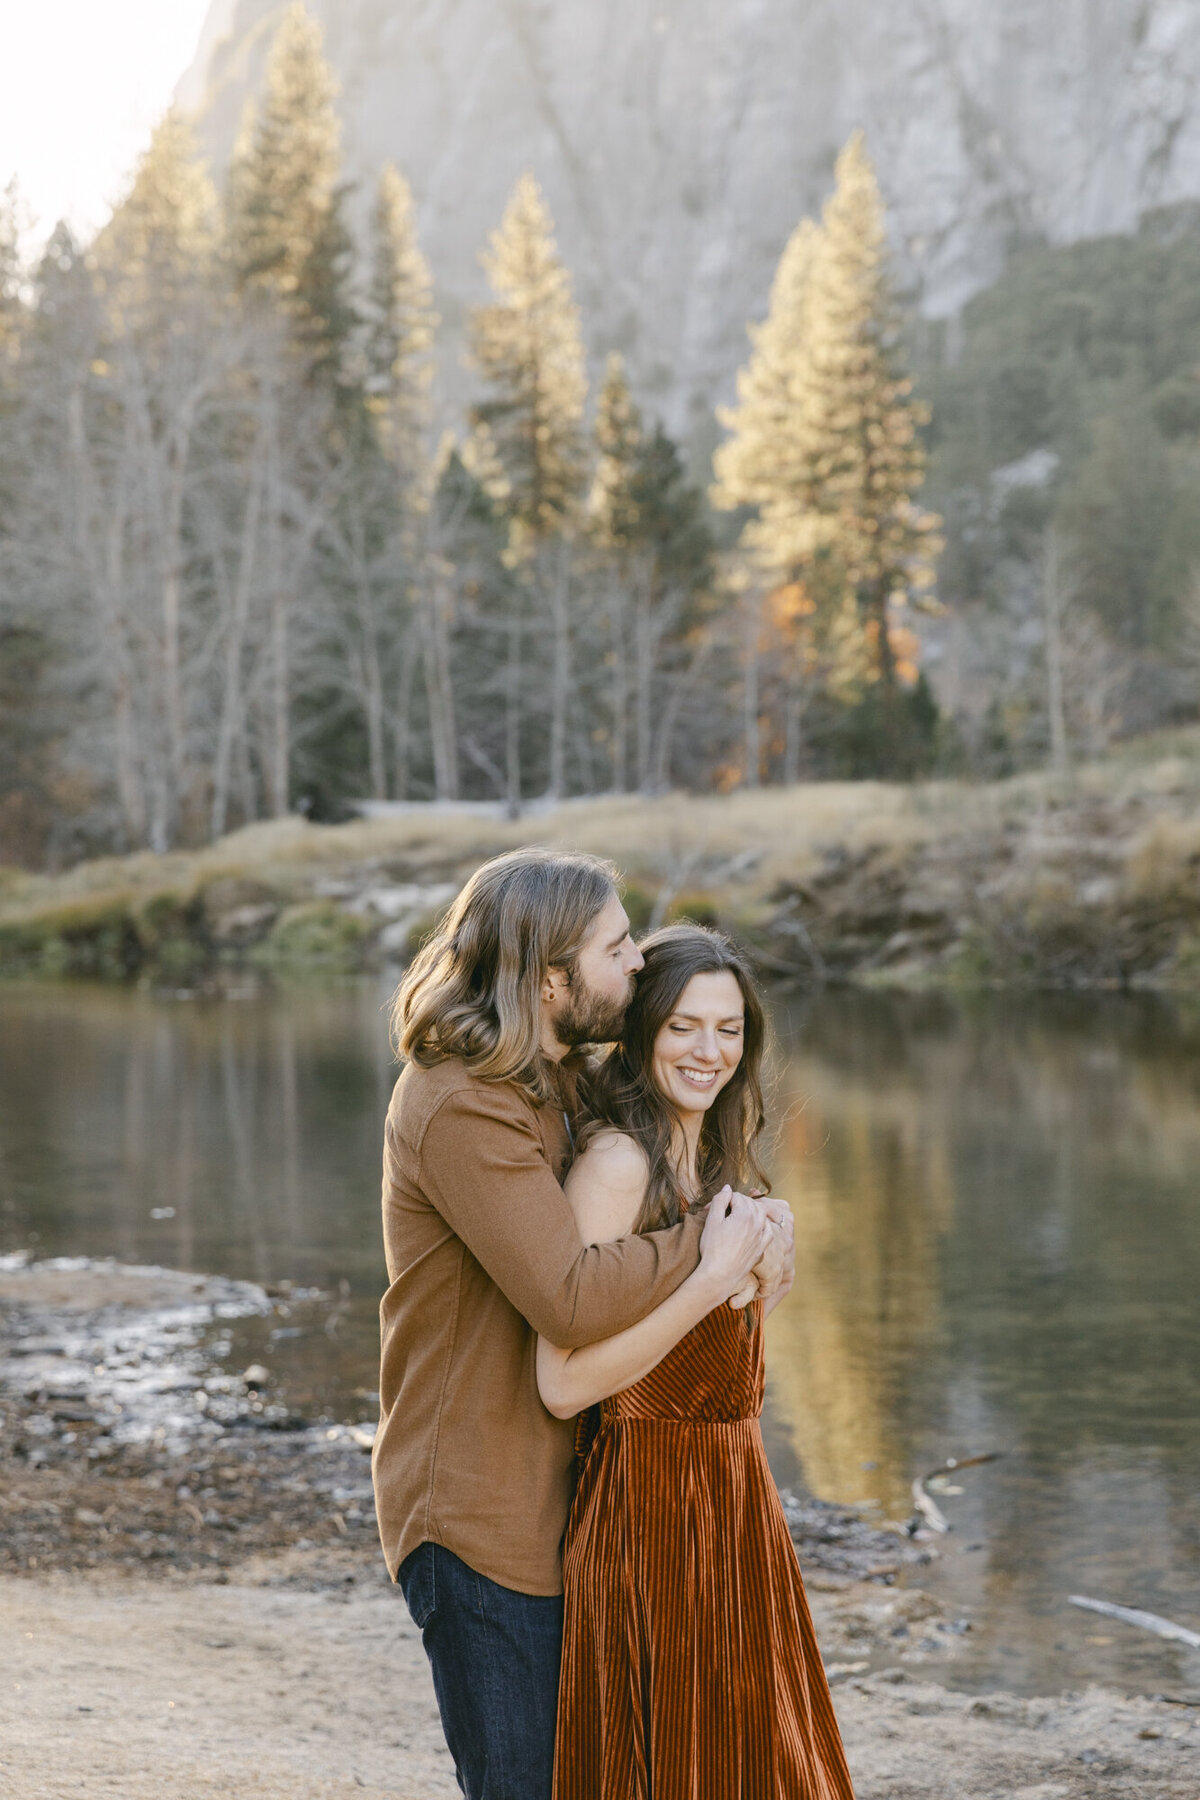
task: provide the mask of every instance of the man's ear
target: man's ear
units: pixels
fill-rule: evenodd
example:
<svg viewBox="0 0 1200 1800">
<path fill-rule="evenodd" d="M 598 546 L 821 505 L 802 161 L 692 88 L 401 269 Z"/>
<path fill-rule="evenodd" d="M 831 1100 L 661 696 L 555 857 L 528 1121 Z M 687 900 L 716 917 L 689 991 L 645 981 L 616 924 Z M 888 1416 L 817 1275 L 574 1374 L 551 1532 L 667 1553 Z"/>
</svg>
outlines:
<svg viewBox="0 0 1200 1800">
<path fill-rule="evenodd" d="M 570 985 L 566 971 L 560 967 L 553 966 L 547 970 L 541 989 L 541 997 L 544 1002 L 553 1003 Z"/>
</svg>

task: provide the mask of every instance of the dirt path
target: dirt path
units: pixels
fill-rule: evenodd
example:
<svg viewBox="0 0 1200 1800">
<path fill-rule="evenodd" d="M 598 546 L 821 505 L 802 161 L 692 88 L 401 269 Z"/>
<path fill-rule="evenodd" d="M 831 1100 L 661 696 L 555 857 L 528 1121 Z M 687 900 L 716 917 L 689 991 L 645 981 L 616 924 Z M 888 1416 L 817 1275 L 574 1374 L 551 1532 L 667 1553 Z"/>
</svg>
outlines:
<svg viewBox="0 0 1200 1800">
<path fill-rule="evenodd" d="M 302 1588 L 303 1569 L 294 1561 L 226 1585 L 83 1576 L 0 1579 L 3 1675 L 0 1691 L 0 1788 L 10 1800 L 62 1800 L 82 1794 L 119 1800 L 203 1800 L 385 1800 L 449 1800 L 458 1793 L 442 1743 L 424 1655 L 401 1600 L 385 1583 Z M 1196 1800 L 1200 1793 L 1200 1731 L 1196 1711 L 1094 1691 L 1081 1698 L 1056 1700 L 973 1699 L 893 1672 L 837 1685 L 837 1701 L 860 1800 Z"/>
</svg>

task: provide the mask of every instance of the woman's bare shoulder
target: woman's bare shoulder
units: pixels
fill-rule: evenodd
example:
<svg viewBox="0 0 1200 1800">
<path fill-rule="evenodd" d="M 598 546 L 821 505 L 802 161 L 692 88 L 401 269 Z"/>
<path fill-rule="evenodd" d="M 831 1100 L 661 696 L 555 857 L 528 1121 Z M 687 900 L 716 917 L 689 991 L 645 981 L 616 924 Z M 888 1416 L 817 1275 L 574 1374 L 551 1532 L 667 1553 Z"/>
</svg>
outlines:
<svg viewBox="0 0 1200 1800">
<path fill-rule="evenodd" d="M 648 1173 L 648 1161 L 644 1150 L 631 1136 L 608 1127 L 591 1138 L 575 1160 L 566 1180 L 566 1191 L 574 1209 L 585 1242 L 602 1242 L 626 1235 L 634 1228 L 644 1198 Z"/>
<path fill-rule="evenodd" d="M 615 1128 L 606 1126 L 595 1132 L 577 1158 L 573 1167 L 587 1165 L 614 1178 L 625 1174 L 643 1181 L 648 1171 L 648 1160 L 644 1149 L 632 1136 Z"/>
</svg>

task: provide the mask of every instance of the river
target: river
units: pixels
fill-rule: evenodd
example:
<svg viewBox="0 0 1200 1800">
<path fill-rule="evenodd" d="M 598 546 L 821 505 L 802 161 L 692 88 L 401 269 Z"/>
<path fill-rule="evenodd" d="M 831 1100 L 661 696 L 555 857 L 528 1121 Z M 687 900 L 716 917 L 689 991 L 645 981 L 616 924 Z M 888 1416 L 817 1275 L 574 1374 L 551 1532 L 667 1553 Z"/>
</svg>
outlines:
<svg viewBox="0 0 1200 1800">
<path fill-rule="evenodd" d="M 828 1499 L 865 1503 L 891 1519 L 911 1513 L 910 1481 L 952 1457 L 1000 1453 L 941 1486 L 936 1499 L 954 1527 L 920 1581 L 971 1623 L 951 1679 L 969 1687 L 1048 1693 L 1101 1681 L 1147 1693 L 1200 1691 L 1200 1655 L 1068 1606 L 1071 1592 L 1151 1609 L 1200 1628 L 1200 1015 L 1146 999 L 987 997 L 968 1000 L 833 991 L 777 1009 L 772 1174 L 797 1213 L 797 1289 L 770 1322 L 766 1441 L 778 1480 Z M 334 1418 L 372 1416 L 377 1302 L 383 1279 L 378 1218 L 379 1131 L 392 1081 L 383 989 L 367 984 L 261 992 L 214 1001 L 80 987 L 0 988 L 0 1251 L 116 1257 L 324 1290 L 329 1302 L 235 1332 L 230 1359 L 265 1359 L 294 1408 Z"/>
</svg>

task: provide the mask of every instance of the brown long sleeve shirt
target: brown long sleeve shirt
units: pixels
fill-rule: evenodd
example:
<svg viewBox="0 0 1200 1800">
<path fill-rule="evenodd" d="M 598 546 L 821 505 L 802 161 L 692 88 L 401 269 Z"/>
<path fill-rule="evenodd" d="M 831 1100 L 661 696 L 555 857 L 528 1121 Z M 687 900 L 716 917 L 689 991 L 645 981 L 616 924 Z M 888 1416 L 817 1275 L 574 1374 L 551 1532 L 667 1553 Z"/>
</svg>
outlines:
<svg viewBox="0 0 1200 1800">
<path fill-rule="evenodd" d="M 552 1418 L 539 1401 L 534 1364 L 537 1333 L 566 1348 L 598 1341 L 635 1323 L 677 1287 L 698 1262 L 700 1222 L 693 1217 L 668 1230 L 584 1248 L 560 1184 L 571 1155 L 566 1118 L 557 1102 L 538 1106 L 514 1084 L 482 1081 L 455 1058 L 426 1069 L 409 1063 L 396 1084 L 384 1129 L 383 1218 L 389 1285 L 381 1306 L 381 1419 L 372 1459 L 380 1534 L 390 1574 L 423 1540 L 439 1543 L 501 1585 L 536 1595 L 561 1592 L 560 1545 L 569 1505 L 574 1425 Z"/>
</svg>

